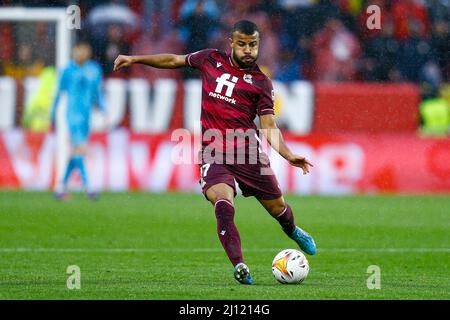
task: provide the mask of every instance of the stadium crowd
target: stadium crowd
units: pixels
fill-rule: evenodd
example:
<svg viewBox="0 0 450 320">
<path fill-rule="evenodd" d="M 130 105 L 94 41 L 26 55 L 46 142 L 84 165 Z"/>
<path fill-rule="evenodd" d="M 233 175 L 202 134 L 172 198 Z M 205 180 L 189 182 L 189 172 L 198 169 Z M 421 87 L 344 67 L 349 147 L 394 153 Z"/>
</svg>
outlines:
<svg viewBox="0 0 450 320">
<path fill-rule="evenodd" d="M 138 54 L 168 51 L 175 52 L 191 52 L 207 47 L 227 48 L 227 32 L 231 24 L 238 19 L 247 18 L 256 22 L 261 29 L 262 41 L 259 64 L 269 76 L 280 81 L 291 81 L 300 79 L 334 81 L 392 81 L 427 82 L 434 86 L 450 80 L 450 41 L 449 22 L 450 2 L 445 0 L 376 0 L 372 1 L 354 0 L 319 1 L 309 0 L 255 0 L 241 1 L 237 0 L 223 1 L 218 0 L 94 1 L 80 1 L 83 20 L 79 36 L 90 40 L 93 45 L 96 57 L 101 63 L 107 75 L 111 73 L 112 62 L 118 53 Z M 2 53 L 3 73 L 14 73 L 13 60 L 25 65 L 31 65 L 30 72 L 35 71 L 40 64 L 32 60 L 31 46 L 25 42 L 17 45 L 11 43 L 14 31 L 2 30 L 0 38 L 7 50 Z M 369 30 L 366 25 L 367 18 L 366 7 L 375 4 L 381 8 L 382 30 Z M 66 6 L 75 2 L 62 0 L 44 1 L 19 1 L 3 0 L 1 5 Z M 33 40 L 45 44 L 45 27 L 37 28 Z M 154 78 L 157 74 L 143 74 L 140 68 L 129 71 L 132 75 Z M 166 77 L 188 77 L 193 75 L 167 71 Z M 115 10 L 121 11 L 121 15 L 115 15 Z"/>
<path fill-rule="evenodd" d="M 260 28 L 262 38 L 259 61 L 260 68 L 271 78 L 283 82 L 302 80 L 320 81 L 411 82 L 420 85 L 423 98 L 433 98 L 439 95 L 450 81 L 450 1 L 446 0 L 257 0 L 157 0 L 151 1 L 129 0 L 85 0 L 81 1 L 65 0 L 0 0 L 1 6 L 33 6 L 58 7 L 76 4 L 81 8 L 81 30 L 77 30 L 77 37 L 88 41 L 92 44 L 96 60 L 100 62 L 106 77 L 132 77 L 147 78 L 150 82 L 159 77 L 180 79 L 198 77 L 198 73 L 188 70 L 159 70 L 148 68 L 136 67 L 116 73 L 112 73 L 113 62 L 119 53 L 136 55 L 167 52 L 187 53 L 210 47 L 228 50 L 228 30 L 235 21 L 244 18 L 254 21 Z M 0 55 L 0 74 L 21 78 L 39 73 L 45 65 L 53 63 L 54 29 L 46 23 L 38 23 L 32 26 L 0 23 L 0 40 L 2 44 Z M 377 5 L 381 10 L 381 29 L 370 30 L 366 25 L 370 14 L 366 12 L 369 5 Z M 32 52 L 38 46 L 29 44 L 38 42 L 39 52 Z"/>
</svg>

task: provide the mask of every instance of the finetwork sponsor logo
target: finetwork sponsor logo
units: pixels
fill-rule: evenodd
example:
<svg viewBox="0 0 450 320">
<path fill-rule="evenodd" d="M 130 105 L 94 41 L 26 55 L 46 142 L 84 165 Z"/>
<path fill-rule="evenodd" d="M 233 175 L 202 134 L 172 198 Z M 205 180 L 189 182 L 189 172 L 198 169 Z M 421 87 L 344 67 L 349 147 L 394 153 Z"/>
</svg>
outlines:
<svg viewBox="0 0 450 320">
<path fill-rule="evenodd" d="M 217 93 L 221 94 L 224 87 L 226 87 L 226 89 L 225 96 L 230 97 L 231 97 L 236 83 L 237 83 L 238 79 L 236 76 L 232 76 L 229 74 L 227 72 L 216 79 L 217 85 L 215 91 Z M 231 77 L 231 82 L 230 80 Z"/>
<path fill-rule="evenodd" d="M 236 100 L 234 98 L 230 98 L 217 93 L 211 92 L 209 92 L 209 96 L 212 97 L 220 99 L 233 104 L 236 104 Z"/>
</svg>

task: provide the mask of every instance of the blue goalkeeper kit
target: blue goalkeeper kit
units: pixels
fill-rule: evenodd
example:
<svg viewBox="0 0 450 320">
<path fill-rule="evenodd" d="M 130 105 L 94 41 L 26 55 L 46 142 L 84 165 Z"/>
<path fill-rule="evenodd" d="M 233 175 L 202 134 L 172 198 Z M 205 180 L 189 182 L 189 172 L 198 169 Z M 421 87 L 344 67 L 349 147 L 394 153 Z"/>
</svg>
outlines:
<svg viewBox="0 0 450 320">
<path fill-rule="evenodd" d="M 67 106 L 66 119 L 69 131 L 71 145 L 75 147 L 86 144 L 89 138 L 90 124 L 90 118 L 93 106 L 95 105 L 103 112 L 105 112 L 105 104 L 102 89 L 103 76 L 100 66 L 92 60 L 89 60 L 82 65 L 78 65 L 75 61 L 71 61 L 67 67 L 62 72 L 52 108 L 52 123 L 55 123 L 58 105 L 62 94 L 67 94 Z M 66 171 L 63 178 L 63 188 L 66 189 L 69 178 L 72 172 L 75 168 L 79 168 L 83 186 L 87 191 L 87 175 L 85 167 L 83 154 L 72 154 L 67 165 Z"/>
<path fill-rule="evenodd" d="M 90 117 L 93 106 L 96 105 L 100 110 L 105 111 L 105 106 L 104 97 L 102 91 L 102 81 L 103 75 L 100 67 L 96 62 L 89 60 L 81 66 L 72 61 L 69 64 L 63 71 L 60 78 L 58 87 L 52 109 L 52 121 L 55 121 L 57 107 L 62 93 L 67 93 L 67 109 L 66 118 L 72 145 L 76 146 L 82 144 L 86 143 L 89 135 L 90 123 Z"/>
</svg>

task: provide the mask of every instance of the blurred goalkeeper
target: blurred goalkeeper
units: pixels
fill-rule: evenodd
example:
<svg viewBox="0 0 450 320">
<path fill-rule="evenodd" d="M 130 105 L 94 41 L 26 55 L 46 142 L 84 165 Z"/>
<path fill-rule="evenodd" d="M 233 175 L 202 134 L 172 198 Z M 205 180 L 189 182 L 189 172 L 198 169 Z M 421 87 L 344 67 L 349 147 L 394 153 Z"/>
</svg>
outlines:
<svg viewBox="0 0 450 320">
<path fill-rule="evenodd" d="M 55 193 L 56 198 L 62 200 L 67 200 L 69 196 L 67 188 L 68 182 L 73 170 L 78 169 L 82 181 L 83 189 L 91 200 L 96 200 L 98 195 L 94 192 L 89 191 L 87 175 L 85 165 L 85 157 L 90 129 L 90 119 L 92 108 L 95 104 L 105 115 L 106 108 L 102 90 L 103 76 L 101 68 L 97 63 L 91 60 L 92 52 L 90 44 L 85 42 L 78 42 L 73 49 L 73 59 L 62 72 L 60 77 L 57 91 L 53 102 L 51 118 L 52 124 L 52 129 L 55 128 L 56 115 L 61 95 L 65 93 L 67 96 L 67 109 L 66 118 L 69 131 L 71 147 L 71 154 L 61 183 L 59 189 Z"/>
</svg>

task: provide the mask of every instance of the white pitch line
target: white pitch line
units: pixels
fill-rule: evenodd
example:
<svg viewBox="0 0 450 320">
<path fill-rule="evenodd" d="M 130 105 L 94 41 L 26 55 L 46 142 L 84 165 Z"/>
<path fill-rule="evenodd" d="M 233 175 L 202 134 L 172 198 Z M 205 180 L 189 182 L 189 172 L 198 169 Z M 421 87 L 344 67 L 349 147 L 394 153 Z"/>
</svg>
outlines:
<svg viewBox="0 0 450 320">
<path fill-rule="evenodd" d="M 145 253 L 174 252 L 189 252 L 210 253 L 221 252 L 224 250 L 220 248 L 0 248 L 0 253 Z M 450 253 L 450 248 L 318 248 L 316 252 L 321 253 L 387 253 Z M 244 252 L 277 252 L 283 249 L 280 248 L 256 248 L 252 249 L 243 249 Z"/>
</svg>

